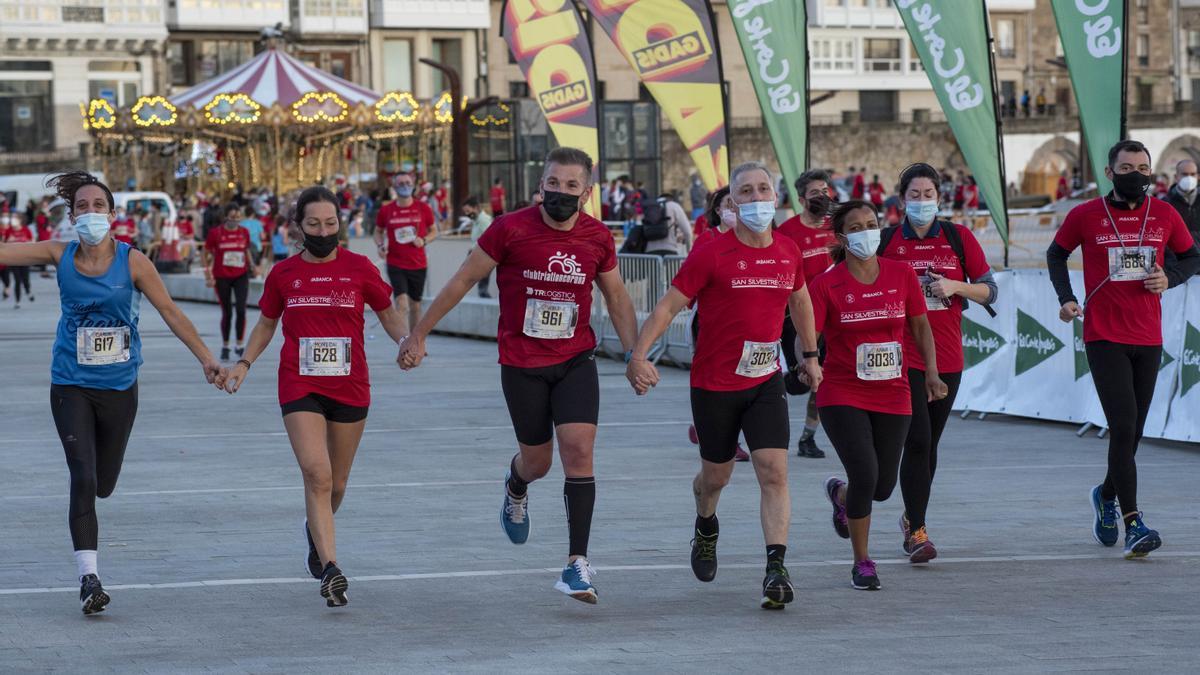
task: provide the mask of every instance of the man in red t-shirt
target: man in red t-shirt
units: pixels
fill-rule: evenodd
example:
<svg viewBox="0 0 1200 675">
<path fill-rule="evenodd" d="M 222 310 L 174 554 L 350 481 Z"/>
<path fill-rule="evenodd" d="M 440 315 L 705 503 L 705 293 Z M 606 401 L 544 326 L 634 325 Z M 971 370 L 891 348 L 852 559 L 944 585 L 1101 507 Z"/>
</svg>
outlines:
<svg viewBox="0 0 1200 675">
<path fill-rule="evenodd" d="M 851 199 L 856 199 L 860 200 L 864 198 L 865 192 L 865 167 L 861 167 L 856 173 L 851 167 L 852 181 L 852 186 L 850 192 Z"/>
<path fill-rule="evenodd" d="M 500 178 L 496 178 L 490 192 L 490 202 L 493 218 L 503 214 L 505 210 L 505 205 L 506 193 Z"/>
<path fill-rule="evenodd" d="M 869 200 L 875 207 L 877 211 L 882 211 L 885 199 L 886 190 L 880 181 L 879 177 L 876 173 L 868 187 L 868 192 Z"/>
<path fill-rule="evenodd" d="M 541 183 L 542 203 L 498 217 L 480 238 L 467 261 L 442 290 L 402 346 L 400 361 L 405 370 L 417 367 L 425 354 L 425 340 L 434 327 L 479 281 L 496 269 L 500 308 L 498 335 L 502 386 L 520 449 L 510 464 L 501 512 L 502 527 L 513 544 L 524 543 L 528 536 L 528 485 L 549 472 L 556 437 L 566 479 L 564 487 L 569 541 L 567 564 L 554 588 L 586 603 L 598 601 L 587 556 L 595 494 L 593 451 L 598 422 L 599 386 L 594 354 L 597 339 L 590 325 L 593 285 L 600 289 L 624 349 L 632 350 L 637 331 L 636 314 L 618 268 L 614 240 L 606 225 L 581 211 L 592 195 L 592 159 L 581 150 L 561 146 L 548 154 Z"/>
<path fill-rule="evenodd" d="M 647 356 L 681 310 L 694 298 L 703 309 L 691 371 L 691 405 L 700 447 L 701 468 L 693 483 L 697 512 L 691 558 L 693 572 L 700 581 L 710 582 L 717 572 L 716 547 L 719 532 L 716 510 L 721 491 L 730 481 L 739 433 L 745 436 L 762 494 L 761 518 L 768 556 L 760 607 L 779 610 L 795 598 L 784 560 L 791 508 L 787 487 L 788 410 L 779 362 L 780 317 L 789 305 L 803 354 L 805 371 L 817 388 L 821 379 L 811 302 L 806 285 L 801 252 L 791 238 L 774 236 L 771 229 L 777 196 L 770 172 L 760 163 L 746 163 L 732 170 L 730 192 L 739 210 L 737 226 L 689 255 L 667 292 L 644 324 L 625 374 L 638 394 L 643 395 L 659 382 L 659 374 Z"/>
<path fill-rule="evenodd" d="M 135 221 L 131 218 L 129 218 L 124 208 L 118 207 L 115 212 L 115 218 L 111 225 L 112 237 L 117 240 L 133 246 L 135 245 L 136 227 Z"/>
<path fill-rule="evenodd" d="M 1142 558 L 1163 544 L 1159 533 L 1145 526 L 1137 502 L 1138 481 L 1135 457 L 1155 389 L 1162 356 L 1162 312 L 1160 296 L 1167 289 L 1185 282 L 1200 269 L 1200 254 L 1185 223 L 1172 206 L 1147 194 L 1154 184 L 1150 154 L 1141 142 L 1125 140 L 1110 148 L 1105 175 L 1114 184 L 1112 193 L 1077 205 L 1067 215 L 1047 252 L 1048 271 L 1061 305 L 1060 317 L 1065 323 L 1083 318 L 1083 341 L 1090 370 L 1109 429 L 1108 472 L 1104 482 L 1091 490 L 1094 539 L 1108 547 L 1119 540 L 1117 504 L 1125 527 L 1125 558 Z M 1081 248 L 1086 296 L 1080 305 L 1072 289 L 1066 261 L 1075 248 Z M 1174 252 L 1177 260 L 1168 273 L 1163 267 L 1166 248 Z"/>
<path fill-rule="evenodd" d="M 422 310 L 422 299 L 427 276 L 428 261 L 424 248 L 438 236 L 432 209 L 426 204 L 414 199 L 415 179 L 410 173 L 400 173 L 394 179 L 394 187 L 398 198 L 379 209 L 374 237 L 381 258 L 385 259 L 397 310 L 404 321 L 405 333 L 420 321 Z"/>
</svg>

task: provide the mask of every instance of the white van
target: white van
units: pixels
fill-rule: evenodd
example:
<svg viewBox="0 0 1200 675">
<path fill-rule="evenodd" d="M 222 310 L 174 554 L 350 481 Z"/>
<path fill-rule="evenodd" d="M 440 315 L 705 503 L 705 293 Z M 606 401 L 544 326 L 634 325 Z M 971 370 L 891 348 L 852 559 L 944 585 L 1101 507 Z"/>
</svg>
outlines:
<svg viewBox="0 0 1200 675">
<path fill-rule="evenodd" d="M 178 217 L 178 213 L 173 199 L 167 193 L 154 191 L 141 191 L 139 192 L 114 192 L 113 196 L 117 207 L 125 210 L 127 214 L 131 214 L 138 210 L 149 211 L 151 206 L 157 207 L 164 218 L 163 226 L 176 224 Z"/>
</svg>

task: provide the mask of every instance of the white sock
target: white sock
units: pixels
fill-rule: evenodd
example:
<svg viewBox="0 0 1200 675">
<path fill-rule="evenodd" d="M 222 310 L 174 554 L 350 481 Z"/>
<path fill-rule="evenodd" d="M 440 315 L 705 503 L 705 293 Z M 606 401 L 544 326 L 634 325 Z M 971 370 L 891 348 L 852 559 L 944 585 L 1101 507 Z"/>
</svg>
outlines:
<svg viewBox="0 0 1200 675">
<path fill-rule="evenodd" d="M 97 550 L 76 550 L 74 554 L 77 564 L 80 579 L 89 574 L 94 574 L 98 576 L 97 557 Z"/>
</svg>

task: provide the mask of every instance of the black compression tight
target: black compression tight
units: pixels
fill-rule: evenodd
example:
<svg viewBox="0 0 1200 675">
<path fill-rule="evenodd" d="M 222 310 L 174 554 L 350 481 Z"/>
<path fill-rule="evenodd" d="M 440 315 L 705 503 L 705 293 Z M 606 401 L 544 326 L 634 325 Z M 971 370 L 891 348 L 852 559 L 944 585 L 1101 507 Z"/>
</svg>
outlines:
<svg viewBox="0 0 1200 675">
<path fill-rule="evenodd" d="M 231 321 L 231 314 L 236 307 L 236 330 L 237 340 L 240 344 L 245 336 L 247 302 L 249 287 L 249 276 L 247 274 L 236 278 L 224 279 L 215 279 L 215 287 L 221 309 L 221 330 L 223 342 L 227 345 L 230 337 Z"/>
<path fill-rule="evenodd" d="M 95 499 L 109 497 L 115 488 L 136 414 L 138 399 L 137 383 L 125 391 L 102 390 L 63 385 L 51 385 L 51 410 L 64 449 L 70 476 L 69 524 L 74 550 L 97 550 L 98 525 L 95 507 Z"/>
<path fill-rule="evenodd" d="M 822 423 L 847 473 L 846 500 L 847 517 L 854 520 L 870 516 L 873 501 L 886 501 L 896 485 L 901 452 L 910 422 L 910 416 L 880 413 L 847 406 L 829 406 L 820 408 Z"/>
<path fill-rule="evenodd" d="M 908 369 L 912 400 L 912 420 L 905 443 L 900 469 L 900 484 L 907 516 L 913 531 L 925 525 L 926 512 L 930 497 L 932 481 L 936 470 L 938 446 L 961 382 L 961 373 L 941 373 L 940 377 L 948 386 L 948 395 L 944 399 L 928 402 L 925 387 L 925 374 L 924 370 Z"/>
<path fill-rule="evenodd" d="M 1085 344 L 1087 358 L 1109 431 L 1108 470 L 1102 489 L 1102 496 L 1106 499 L 1118 498 L 1123 515 L 1137 512 L 1137 474 L 1135 456 L 1143 431 L 1152 399 L 1161 358 L 1161 347 L 1127 345 L 1104 341 L 1094 341 Z"/>
</svg>

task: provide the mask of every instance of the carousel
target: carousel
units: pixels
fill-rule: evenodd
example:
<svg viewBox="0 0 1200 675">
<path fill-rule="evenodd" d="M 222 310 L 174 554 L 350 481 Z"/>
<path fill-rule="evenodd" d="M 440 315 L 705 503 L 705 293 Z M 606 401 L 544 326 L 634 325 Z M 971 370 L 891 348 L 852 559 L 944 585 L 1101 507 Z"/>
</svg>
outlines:
<svg viewBox="0 0 1200 675">
<path fill-rule="evenodd" d="M 452 103 L 448 92 L 434 102 L 420 102 L 408 91 L 377 93 L 308 65 L 288 54 L 281 43 L 272 40 L 262 53 L 233 70 L 173 96 L 143 96 L 128 108 L 116 109 L 106 99 L 94 99 L 81 106 L 84 124 L 92 139 L 89 167 L 103 171 L 112 183 L 174 194 L 219 194 L 245 187 L 270 187 L 278 194 L 312 183 L 372 183 L 397 171 L 417 169 L 427 180 L 439 180 L 449 174 Z"/>
</svg>

